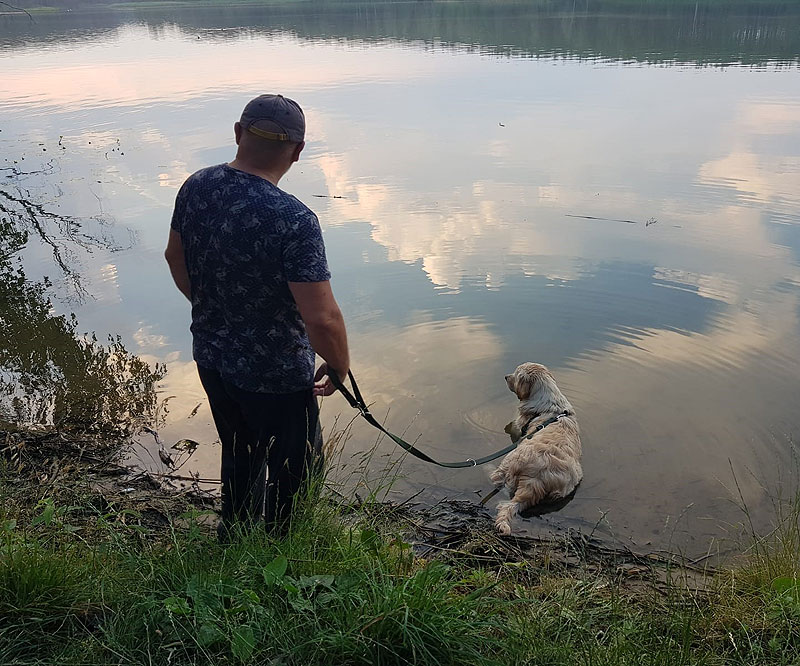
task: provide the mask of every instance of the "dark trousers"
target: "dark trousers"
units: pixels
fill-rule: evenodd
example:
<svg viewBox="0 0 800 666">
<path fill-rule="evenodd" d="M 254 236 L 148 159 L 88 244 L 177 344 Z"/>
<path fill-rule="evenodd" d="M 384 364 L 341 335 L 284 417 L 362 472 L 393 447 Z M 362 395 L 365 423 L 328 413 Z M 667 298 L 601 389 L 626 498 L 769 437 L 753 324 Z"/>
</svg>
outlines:
<svg viewBox="0 0 800 666">
<path fill-rule="evenodd" d="M 268 394 L 245 391 L 224 380 L 217 371 L 198 366 L 201 382 L 208 396 L 212 413 L 222 446 L 221 470 L 222 492 L 222 527 L 225 532 L 237 521 L 249 527 L 263 519 L 268 530 L 286 529 L 294 498 L 313 468 L 320 462 L 322 442 L 317 401 L 311 389 L 285 394 Z"/>
</svg>

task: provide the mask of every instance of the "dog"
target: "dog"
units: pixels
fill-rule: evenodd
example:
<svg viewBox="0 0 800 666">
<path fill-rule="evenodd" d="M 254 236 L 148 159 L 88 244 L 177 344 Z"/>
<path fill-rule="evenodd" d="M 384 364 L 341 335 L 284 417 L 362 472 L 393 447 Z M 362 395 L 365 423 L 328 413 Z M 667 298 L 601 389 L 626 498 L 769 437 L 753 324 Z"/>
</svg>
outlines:
<svg viewBox="0 0 800 666">
<path fill-rule="evenodd" d="M 504 535 L 512 534 L 511 521 L 519 513 L 545 500 L 554 501 L 567 497 L 573 492 L 583 477 L 580 461 L 582 451 L 578 424 L 573 407 L 557 386 L 553 377 L 545 366 L 535 363 L 523 363 L 513 373 L 505 377 L 508 387 L 519 399 L 518 415 L 508 430 L 514 442 L 523 438 L 518 447 L 506 456 L 490 478 L 497 488 L 507 488 L 511 500 L 498 505 L 495 525 L 498 532 Z M 537 427 L 557 418 L 537 431 Z"/>
</svg>

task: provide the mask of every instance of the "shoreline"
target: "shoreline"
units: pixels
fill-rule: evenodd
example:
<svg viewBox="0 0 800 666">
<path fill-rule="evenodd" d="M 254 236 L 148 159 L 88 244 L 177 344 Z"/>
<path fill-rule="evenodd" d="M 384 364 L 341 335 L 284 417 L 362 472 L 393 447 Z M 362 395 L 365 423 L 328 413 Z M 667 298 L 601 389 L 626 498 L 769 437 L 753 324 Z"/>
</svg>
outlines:
<svg viewBox="0 0 800 666">
<path fill-rule="evenodd" d="M 57 505 L 64 489 L 82 492 L 104 506 L 114 504 L 129 509 L 152 500 L 165 527 L 169 516 L 191 507 L 218 512 L 219 496 L 208 487 L 218 481 L 170 471 L 159 472 L 131 467 L 125 460 L 126 445 L 118 443 L 100 447 L 100 454 L 90 452 L 101 438 L 96 435 L 69 435 L 50 428 L 10 431 L 0 430 L 0 461 L 6 465 L 3 477 L 16 465 L 17 483 L 21 486 L 38 484 L 40 490 L 47 489 Z M 723 556 L 711 553 L 693 559 L 675 551 L 660 550 L 638 551 L 621 542 L 614 543 L 574 529 L 542 535 L 517 535 L 502 537 L 495 532 L 491 512 L 478 503 L 457 499 L 443 499 L 431 505 L 419 505 L 411 501 L 414 497 L 399 502 L 383 499 L 362 499 L 355 491 L 349 498 L 327 484 L 324 493 L 346 513 L 365 511 L 378 514 L 404 532 L 420 555 L 426 556 L 436 552 L 467 555 L 461 547 L 475 548 L 475 534 L 484 534 L 487 548 L 491 546 L 496 562 L 504 552 L 507 560 L 521 560 L 537 548 L 544 547 L 567 551 L 580 550 L 591 560 L 602 564 L 610 559 L 631 564 L 684 568 L 688 571 L 714 573 L 717 567 L 697 565 Z M 563 560 L 566 565 L 574 564 L 565 554 Z M 476 560 L 487 559 L 479 555 Z"/>
<path fill-rule="evenodd" d="M 603 663 L 636 663 L 646 653 L 657 663 L 722 663 L 789 664 L 800 655 L 797 506 L 778 549 L 761 540 L 751 545 L 750 556 L 717 568 L 669 554 L 640 553 L 601 544 L 591 536 L 573 532 L 553 538 L 500 537 L 491 530 L 489 516 L 474 507 L 446 506 L 448 520 L 459 510 L 457 526 L 437 522 L 436 510 L 342 496 L 318 486 L 301 503 L 289 534 L 275 538 L 256 530 L 223 547 L 216 542 L 214 497 L 194 486 L 172 487 L 148 473 L 134 474 L 119 463 L 119 445 L 95 436 L 70 435 L 50 430 L 0 432 L 0 663 L 61 663 L 104 664 L 112 656 L 121 663 L 148 663 L 142 650 L 145 645 L 152 663 L 241 663 L 287 657 L 282 663 L 449 663 L 458 664 L 539 663 L 550 654 L 551 663 L 578 664 L 587 652 Z M 274 612 L 284 613 L 315 638 L 302 642 L 298 633 L 275 638 Z M 406 628 L 398 633 L 397 618 L 405 616 Z M 25 641 L 15 627 L 27 627 Z"/>
</svg>

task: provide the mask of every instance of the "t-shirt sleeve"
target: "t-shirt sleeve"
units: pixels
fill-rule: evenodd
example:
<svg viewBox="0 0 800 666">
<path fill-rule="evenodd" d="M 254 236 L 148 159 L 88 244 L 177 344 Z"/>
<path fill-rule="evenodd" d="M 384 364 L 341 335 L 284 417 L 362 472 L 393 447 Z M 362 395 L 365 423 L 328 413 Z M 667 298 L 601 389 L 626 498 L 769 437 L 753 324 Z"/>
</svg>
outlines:
<svg viewBox="0 0 800 666">
<path fill-rule="evenodd" d="M 329 270 L 320 226 L 316 215 L 309 210 L 298 213 L 290 224 L 283 248 L 283 258 L 285 275 L 289 282 L 319 282 L 329 280 L 331 276 Z"/>
<path fill-rule="evenodd" d="M 180 188 L 176 197 L 171 223 L 171 229 L 182 234 L 186 211 L 186 203 L 188 192 L 187 180 Z"/>
</svg>

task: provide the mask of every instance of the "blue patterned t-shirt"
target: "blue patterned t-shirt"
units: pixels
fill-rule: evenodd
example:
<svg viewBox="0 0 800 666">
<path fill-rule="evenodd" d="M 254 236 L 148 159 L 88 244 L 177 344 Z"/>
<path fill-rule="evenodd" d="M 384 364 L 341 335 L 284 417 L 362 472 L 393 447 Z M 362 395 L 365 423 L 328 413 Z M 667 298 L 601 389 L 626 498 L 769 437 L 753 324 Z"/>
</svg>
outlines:
<svg viewBox="0 0 800 666">
<path fill-rule="evenodd" d="M 300 201 L 262 178 L 222 164 L 200 170 L 186 180 L 177 195 L 171 227 L 180 234 L 191 286 L 193 354 L 198 365 L 218 371 L 224 379 L 245 390 L 266 393 L 288 393 L 312 387 L 315 356 L 308 339 L 305 327 L 288 286 L 288 282 L 316 282 L 330 279 L 321 231 L 316 215 Z"/>
</svg>

